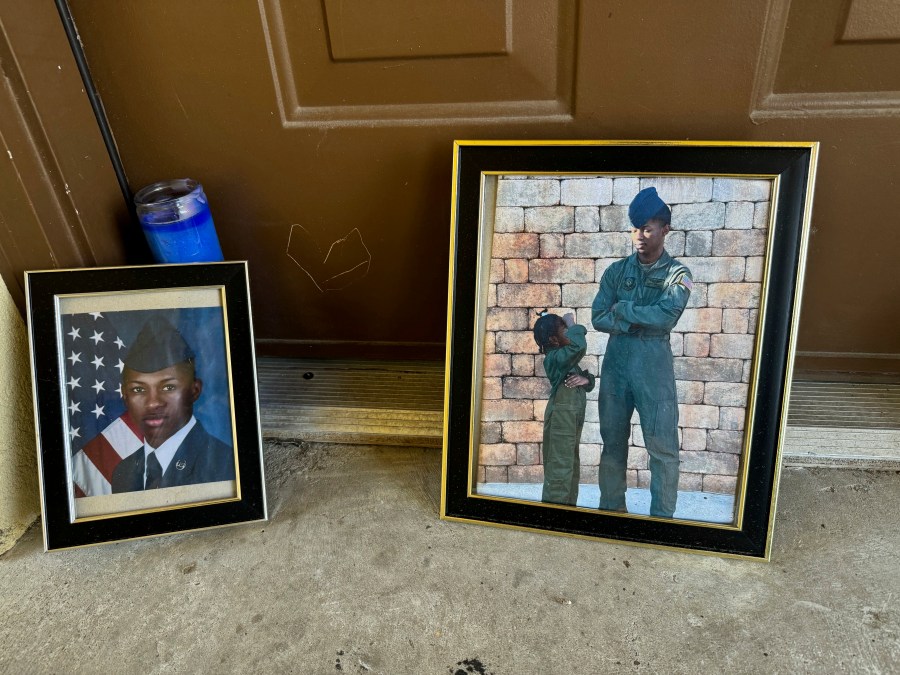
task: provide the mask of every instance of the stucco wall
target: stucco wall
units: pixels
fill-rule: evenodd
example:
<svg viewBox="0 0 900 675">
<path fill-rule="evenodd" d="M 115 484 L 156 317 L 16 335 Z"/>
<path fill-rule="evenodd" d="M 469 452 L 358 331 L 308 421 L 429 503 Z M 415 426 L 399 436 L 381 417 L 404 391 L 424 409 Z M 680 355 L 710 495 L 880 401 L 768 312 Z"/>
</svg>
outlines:
<svg viewBox="0 0 900 675">
<path fill-rule="evenodd" d="M 5 284 L 0 279 L 0 354 L 5 355 L 0 361 L 0 379 L 6 391 L 0 406 L 0 554 L 8 550 L 39 514 L 38 482 L 36 464 L 36 452 L 26 327 L 14 304 Z"/>
</svg>

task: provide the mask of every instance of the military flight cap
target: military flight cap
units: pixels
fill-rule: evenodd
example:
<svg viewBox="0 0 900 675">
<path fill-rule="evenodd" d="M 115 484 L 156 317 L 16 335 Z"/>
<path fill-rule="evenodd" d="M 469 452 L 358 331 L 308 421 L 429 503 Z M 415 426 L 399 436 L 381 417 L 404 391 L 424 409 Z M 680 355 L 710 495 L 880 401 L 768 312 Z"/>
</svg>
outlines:
<svg viewBox="0 0 900 675">
<path fill-rule="evenodd" d="M 127 354 L 124 361 L 125 366 L 129 369 L 144 373 L 152 373 L 194 358 L 195 354 L 181 334 L 165 317 L 157 316 L 149 319 L 141 330 Z"/>
<path fill-rule="evenodd" d="M 648 220 L 657 219 L 667 223 L 671 223 L 671 212 L 669 208 L 658 195 L 657 191 L 655 187 L 649 187 L 639 191 L 630 204 L 628 213 L 633 227 L 638 228 L 642 227 Z"/>
</svg>

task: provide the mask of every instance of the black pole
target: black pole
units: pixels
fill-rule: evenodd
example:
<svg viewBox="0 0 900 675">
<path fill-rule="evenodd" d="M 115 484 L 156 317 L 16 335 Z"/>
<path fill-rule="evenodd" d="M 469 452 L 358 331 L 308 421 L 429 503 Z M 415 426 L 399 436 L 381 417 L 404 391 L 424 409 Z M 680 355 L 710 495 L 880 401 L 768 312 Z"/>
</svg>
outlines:
<svg viewBox="0 0 900 675">
<path fill-rule="evenodd" d="M 54 0 L 58 11 L 84 85 L 87 96 L 96 119 L 114 171 L 125 201 L 128 211 L 134 220 L 135 214 L 132 194 L 128 184 L 123 164 L 120 156 L 101 100 L 92 79 L 87 62 L 67 0 Z"/>
</svg>

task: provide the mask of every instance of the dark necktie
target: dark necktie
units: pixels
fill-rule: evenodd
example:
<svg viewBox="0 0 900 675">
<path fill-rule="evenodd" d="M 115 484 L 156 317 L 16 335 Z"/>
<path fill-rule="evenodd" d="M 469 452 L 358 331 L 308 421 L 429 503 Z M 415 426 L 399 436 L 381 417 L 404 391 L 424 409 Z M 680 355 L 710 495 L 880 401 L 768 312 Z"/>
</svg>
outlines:
<svg viewBox="0 0 900 675">
<path fill-rule="evenodd" d="M 162 475 L 162 467 L 154 451 L 147 456 L 145 489 L 155 489 L 159 488 Z"/>
</svg>

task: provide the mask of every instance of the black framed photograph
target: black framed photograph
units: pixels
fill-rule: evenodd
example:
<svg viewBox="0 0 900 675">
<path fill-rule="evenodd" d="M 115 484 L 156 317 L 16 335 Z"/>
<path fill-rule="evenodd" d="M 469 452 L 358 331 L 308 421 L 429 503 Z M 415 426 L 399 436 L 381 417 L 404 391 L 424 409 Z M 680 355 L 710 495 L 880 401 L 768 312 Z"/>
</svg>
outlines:
<svg viewBox="0 0 900 675">
<path fill-rule="evenodd" d="M 769 559 L 810 218 L 818 144 L 802 142 L 459 141 L 455 142 L 441 516 L 446 519 L 746 558 Z"/>
<path fill-rule="evenodd" d="M 30 342 L 45 550 L 54 550 L 267 519 L 247 262 L 219 263 L 37 271 L 26 272 L 27 318 Z"/>
</svg>

